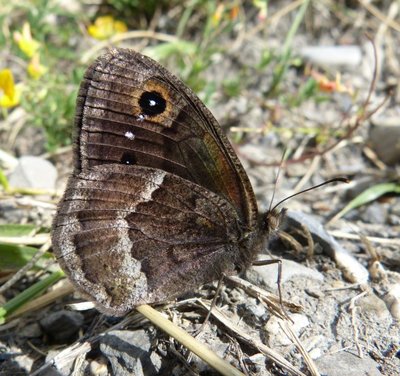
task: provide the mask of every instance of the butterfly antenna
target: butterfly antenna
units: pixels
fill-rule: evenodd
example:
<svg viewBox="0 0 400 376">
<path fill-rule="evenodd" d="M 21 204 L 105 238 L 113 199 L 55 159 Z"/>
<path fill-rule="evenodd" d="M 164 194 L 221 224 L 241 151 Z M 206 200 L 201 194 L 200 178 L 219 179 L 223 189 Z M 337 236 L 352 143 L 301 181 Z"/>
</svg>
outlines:
<svg viewBox="0 0 400 376">
<path fill-rule="evenodd" d="M 282 155 L 281 161 L 280 161 L 278 169 L 275 180 L 274 185 L 273 191 L 269 206 L 269 210 L 267 211 L 271 212 L 272 205 L 275 197 L 276 189 L 279 177 L 280 177 L 280 173 L 282 169 L 285 159 L 287 151 L 287 148 L 285 148 Z M 277 205 L 275 205 L 274 208 L 275 209 Z"/>
<path fill-rule="evenodd" d="M 296 196 L 304 193 L 321 187 L 328 184 L 335 182 L 340 182 L 349 183 L 350 181 L 349 179 L 342 177 L 338 177 L 326 181 L 317 185 L 308 188 L 295 193 L 285 198 L 280 201 L 271 209 L 271 204 L 270 207 L 270 212 L 271 210 L 273 211 L 280 205 L 284 202 Z"/>
</svg>

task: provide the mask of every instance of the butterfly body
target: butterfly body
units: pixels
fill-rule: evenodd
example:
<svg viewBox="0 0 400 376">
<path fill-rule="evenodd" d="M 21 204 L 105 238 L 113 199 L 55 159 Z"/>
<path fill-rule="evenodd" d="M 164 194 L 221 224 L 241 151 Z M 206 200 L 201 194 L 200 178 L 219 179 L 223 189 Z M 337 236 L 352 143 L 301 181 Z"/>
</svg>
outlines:
<svg viewBox="0 0 400 376">
<path fill-rule="evenodd" d="M 255 197 L 246 173 L 215 119 L 193 92 L 178 79 L 153 60 L 131 50 L 114 49 L 95 61 L 86 73 L 78 96 L 75 129 L 75 167 L 55 218 L 52 237 L 54 251 L 61 265 L 80 292 L 96 302 L 100 311 L 121 316 L 139 304 L 162 302 L 218 278 L 222 273 L 233 274 L 249 266 L 268 236 L 266 221 L 259 217 Z"/>
</svg>

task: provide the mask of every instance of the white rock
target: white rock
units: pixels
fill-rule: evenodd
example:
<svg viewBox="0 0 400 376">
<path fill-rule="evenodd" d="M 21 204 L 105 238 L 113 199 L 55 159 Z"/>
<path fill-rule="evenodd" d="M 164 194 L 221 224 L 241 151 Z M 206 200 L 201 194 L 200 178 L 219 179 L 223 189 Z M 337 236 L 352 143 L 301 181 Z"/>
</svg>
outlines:
<svg viewBox="0 0 400 376">
<path fill-rule="evenodd" d="M 264 328 L 269 335 L 269 345 L 275 344 L 284 345 L 288 345 L 292 343 L 291 339 L 287 337 L 281 328 L 281 325 L 284 325 L 283 320 L 275 316 L 272 316 L 265 325 Z M 309 325 L 309 321 L 306 315 L 300 314 L 295 313 L 295 314 L 288 315 L 293 322 L 293 324 L 286 322 L 286 324 L 291 326 L 291 328 L 295 334 L 299 336 L 302 329 Z"/>
<path fill-rule="evenodd" d="M 316 64 L 322 65 L 335 66 L 341 65 L 342 66 L 351 66 L 353 67 L 361 65 L 362 54 L 359 46 L 351 45 L 346 46 L 309 46 L 305 47 L 300 50 L 300 55 L 303 57 Z"/>
<path fill-rule="evenodd" d="M 314 279 L 321 282 L 324 280 L 324 276 L 319 272 L 294 261 L 282 259 L 282 269 L 281 282 L 282 284 L 291 279 L 295 277 L 302 277 Z M 259 278 L 257 282 L 263 285 L 267 286 L 271 288 L 276 288 L 277 284 L 278 270 L 278 263 L 274 264 L 261 266 L 252 266 L 251 269 L 256 272 Z M 266 260 L 270 259 L 264 255 L 260 259 Z"/>
<path fill-rule="evenodd" d="M 18 164 L 9 177 L 9 182 L 12 187 L 24 188 L 45 189 L 51 190 L 55 189 L 55 185 L 57 177 L 57 172 L 55 167 L 48 161 L 42 158 L 34 156 L 24 156 L 19 159 Z"/>
</svg>

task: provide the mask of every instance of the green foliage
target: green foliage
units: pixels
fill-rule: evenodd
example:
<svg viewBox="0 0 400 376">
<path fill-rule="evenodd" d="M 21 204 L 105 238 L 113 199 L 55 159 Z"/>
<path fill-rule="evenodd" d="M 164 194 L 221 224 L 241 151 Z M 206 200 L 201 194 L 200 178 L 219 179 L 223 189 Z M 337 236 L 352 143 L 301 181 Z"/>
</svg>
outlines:
<svg viewBox="0 0 400 376">
<path fill-rule="evenodd" d="M 127 20 L 131 17 L 144 15 L 150 19 L 158 7 L 165 9 L 169 7 L 173 6 L 176 1 L 168 1 L 164 0 L 160 1 L 154 0 L 148 0 L 144 1 L 136 0 L 108 0 L 104 3 L 109 5 L 115 9 L 119 15 L 123 15 Z"/>
<path fill-rule="evenodd" d="M 0 271 L 4 273 L 5 272 L 14 272 L 26 265 L 29 260 L 36 254 L 38 250 L 33 247 L 16 245 L 12 244 L 0 243 Z M 47 253 L 38 260 L 35 265 L 35 268 L 41 268 L 46 266 L 45 261 L 51 259 L 52 255 L 49 253 Z"/>
<path fill-rule="evenodd" d="M 32 124 L 45 130 L 47 138 L 47 149 L 51 151 L 55 150 L 60 146 L 69 145 L 71 142 L 71 129 L 73 122 L 75 108 L 75 104 L 78 88 L 78 83 L 71 84 L 66 75 L 61 74 L 59 75 L 50 75 L 40 82 L 33 81 L 29 83 L 29 89 L 22 102 L 23 107 L 26 109 Z"/>
<path fill-rule="evenodd" d="M 386 194 L 400 194 L 400 183 L 381 183 L 368 188 L 353 199 L 337 214 L 335 216 L 335 220 L 339 219 L 350 211 L 356 208 L 374 201 L 380 197 Z"/>
<path fill-rule="evenodd" d="M 273 81 L 269 89 L 268 94 L 269 96 L 273 94 L 277 91 L 280 84 L 289 66 L 289 62 L 291 57 L 292 51 L 291 49 L 294 37 L 299 28 L 309 4 L 311 0 L 305 0 L 298 12 L 292 25 L 287 34 L 281 55 L 274 71 Z"/>
<path fill-rule="evenodd" d="M 239 95 L 241 93 L 242 87 L 240 78 L 234 78 L 232 79 L 227 79 L 223 81 L 223 89 L 225 94 L 230 97 L 235 97 Z"/>
<path fill-rule="evenodd" d="M 58 2 L 43 0 L 29 1 L 28 0 L 7 4 L 9 16 L 6 21 L 9 28 L 9 36 L 8 40 L 2 32 L 0 36 L 0 48 L 8 45 L 15 56 L 28 67 L 32 63 L 33 57 L 27 55 L 18 44 L 15 34 L 23 34 L 24 25 L 28 24 L 33 39 L 40 45 L 35 55 L 39 62 L 45 68 L 45 73 L 41 73 L 39 77 L 34 77 L 29 74 L 27 69 L 25 77 L 19 77 L 16 79 L 24 85 L 21 97 L 21 105 L 28 115 L 26 122 L 27 126 L 37 126 L 44 129 L 46 136 L 46 147 L 51 152 L 60 146 L 70 144 L 71 126 L 73 121 L 76 93 L 82 73 L 78 75 L 74 73 L 77 69 L 78 56 L 75 45 L 70 41 L 79 41 L 79 23 L 82 18 L 79 14 L 74 14 L 61 7 Z M 0 19 L 4 18 L 0 10 Z"/>
<path fill-rule="evenodd" d="M 0 169 L 0 186 L 2 186 L 5 192 L 6 190 L 6 193 L 9 189 L 10 188 L 8 180 L 6 176 L 3 171 L 3 170 Z"/>
<path fill-rule="evenodd" d="M 52 286 L 54 284 L 59 280 L 64 277 L 65 274 L 61 271 L 56 271 L 39 281 L 22 292 L 15 297 L 4 304 L 5 305 L 0 306 L 0 325 L 4 323 L 7 319 L 7 316 L 12 313 L 32 299 L 46 291 L 48 287 Z"/>
<path fill-rule="evenodd" d="M 25 126 L 38 126 L 45 131 L 47 151 L 56 151 L 59 146 L 71 145 L 71 130 L 74 118 L 76 95 L 85 68 L 80 61 L 81 55 L 97 43 L 87 35 L 87 27 L 95 21 L 97 15 L 107 15 L 120 18 L 127 22 L 130 30 L 159 16 L 158 11 L 169 21 L 163 30 L 155 30 L 168 35 L 170 41 L 156 42 L 150 38 L 148 45 L 142 52 L 167 65 L 178 75 L 209 105 L 215 91 L 222 91 L 228 97 L 239 96 L 248 85 L 254 85 L 254 76 L 273 73 L 272 82 L 269 88 L 260 88 L 269 98 L 278 98 L 280 102 L 290 107 L 295 107 L 308 100 L 322 101 L 329 97 L 320 94 L 316 80 L 309 78 L 296 88 L 296 92 L 291 91 L 283 92 L 282 86 L 288 70 L 301 64 L 292 54 L 293 39 L 302 25 L 310 0 L 305 1 L 295 11 L 292 26 L 288 31 L 282 48 L 276 50 L 265 48 L 258 63 L 250 62 L 235 77 L 228 77 L 218 81 L 206 79 L 205 72 L 218 63 L 229 48 L 230 33 L 236 34 L 236 29 L 241 29 L 247 20 L 258 21 L 256 17 L 262 13 L 267 18 L 269 14 L 269 1 L 253 1 L 245 6 L 239 2 L 223 2 L 199 0 L 189 0 L 185 2 L 150 1 L 110 0 L 104 1 L 90 20 L 84 12 L 69 10 L 57 0 L 22 0 L 3 4 L 5 9 L 0 9 L 0 22 L 5 22 L 7 33 L 0 33 L 0 48 L 9 48 L 10 52 L 25 66 L 29 64 L 30 60 L 19 47 L 13 36 L 15 32 L 21 32 L 24 23 L 28 23 L 33 37 L 39 44 L 40 63 L 47 69 L 37 80 L 21 73 L 16 81 L 25 84 L 20 103 L 28 115 Z M 174 15 L 172 20 L 167 19 L 169 10 Z M 84 10 L 85 5 L 79 4 Z"/>
<path fill-rule="evenodd" d="M 31 224 L 4 224 L 0 225 L 0 237 L 14 237 L 29 236 L 36 231 L 36 226 Z"/>
</svg>

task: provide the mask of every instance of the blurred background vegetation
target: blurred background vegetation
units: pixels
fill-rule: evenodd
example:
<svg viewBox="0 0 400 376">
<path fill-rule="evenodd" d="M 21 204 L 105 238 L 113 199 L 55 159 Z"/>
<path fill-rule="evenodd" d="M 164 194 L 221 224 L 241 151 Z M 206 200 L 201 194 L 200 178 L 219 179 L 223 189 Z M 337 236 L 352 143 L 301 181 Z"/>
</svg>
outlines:
<svg viewBox="0 0 400 376">
<path fill-rule="evenodd" d="M 14 111 L 18 121 L 12 121 L 12 131 L 6 129 L 9 123 L 4 123 L 0 140 L 6 149 L 12 150 L 18 132 L 25 127 L 37 127 L 43 131 L 44 144 L 47 151 L 53 151 L 62 146 L 70 145 L 76 94 L 85 68 L 106 46 L 117 45 L 133 47 L 164 63 L 178 75 L 209 105 L 218 92 L 227 97 L 237 96 L 245 90 L 255 75 L 271 75 L 271 86 L 262 89 L 265 98 L 277 97 L 283 105 L 296 106 L 308 99 L 319 101 L 326 99 L 326 93 L 346 90 L 334 77 L 318 76 L 303 73 L 298 83 L 289 90 L 278 90 L 284 75 L 289 67 L 296 72 L 304 68 L 304 62 L 292 54 L 293 38 L 299 28 L 312 28 L 312 19 L 316 12 L 327 12 L 330 17 L 336 18 L 343 14 L 350 18 L 352 12 L 357 12 L 352 1 L 328 1 L 320 2 L 302 1 L 274 2 L 258 0 L 248 1 L 143 1 L 113 0 L 98 2 L 50 0 L 29 0 L 10 1 L 0 0 L 0 92 L 2 96 L 0 102 L 2 121 L 6 120 Z M 268 37 L 268 33 L 275 33 L 273 25 L 288 17 L 286 34 L 278 36 L 282 44 L 269 47 L 264 45 L 236 72 L 221 80 L 211 79 L 205 75 L 204 71 L 217 71 L 223 55 L 240 51 L 241 44 L 252 38 Z"/>
</svg>

